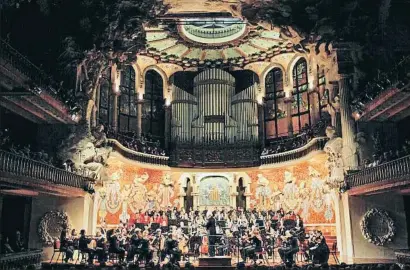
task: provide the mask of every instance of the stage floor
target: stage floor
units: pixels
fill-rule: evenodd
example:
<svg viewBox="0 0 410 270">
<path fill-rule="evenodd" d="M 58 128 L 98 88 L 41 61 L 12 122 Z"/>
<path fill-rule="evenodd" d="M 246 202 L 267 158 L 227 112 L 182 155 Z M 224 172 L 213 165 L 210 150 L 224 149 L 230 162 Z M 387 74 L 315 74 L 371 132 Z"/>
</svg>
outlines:
<svg viewBox="0 0 410 270">
<path fill-rule="evenodd" d="M 54 259 L 52 262 L 48 261 L 41 262 L 44 269 L 58 268 L 65 269 L 75 266 L 77 268 L 83 268 L 87 265 L 84 263 L 80 263 L 78 260 L 76 264 L 74 260 L 66 264 L 60 261 L 56 262 Z M 273 266 L 280 265 L 282 264 L 281 259 L 275 256 L 274 261 L 271 257 L 265 261 L 263 260 L 258 260 L 256 265 Z M 219 266 L 199 266 L 199 259 L 197 258 L 190 257 L 189 260 L 190 263 L 197 268 L 202 269 L 207 268 L 222 268 Z M 231 260 L 231 267 L 235 267 L 238 262 L 238 258 L 234 256 Z M 300 255 L 296 263 L 299 267 L 310 264 L 303 261 L 300 261 Z M 337 263 L 334 258 L 330 255 L 329 261 L 329 265 L 336 265 Z M 112 267 L 118 265 L 117 263 L 107 262 L 106 267 Z M 251 261 L 245 262 L 245 266 L 251 266 L 255 265 L 255 262 Z M 179 263 L 182 268 L 188 261 L 180 261 Z M 99 266 L 99 262 L 95 262 L 94 266 Z M 207 256 L 203 256 L 199 258 L 210 258 Z M 218 259 L 219 257 L 217 256 L 212 258 Z M 239 259 L 239 263 L 243 261 L 242 259 Z M 157 265 L 158 262 L 155 259 L 154 261 Z M 229 266 L 225 268 L 230 268 Z"/>
</svg>

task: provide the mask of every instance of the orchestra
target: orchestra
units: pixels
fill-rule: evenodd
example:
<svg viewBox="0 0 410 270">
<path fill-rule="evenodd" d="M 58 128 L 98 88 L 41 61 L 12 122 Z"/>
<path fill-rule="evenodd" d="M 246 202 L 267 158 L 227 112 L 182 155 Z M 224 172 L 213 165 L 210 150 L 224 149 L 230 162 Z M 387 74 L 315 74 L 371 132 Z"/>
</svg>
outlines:
<svg viewBox="0 0 410 270">
<path fill-rule="evenodd" d="M 106 223 L 102 222 L 96 236 L 86 236 L 85 230 L 80 231 L 79 239 L 74 229 L 69 236 L 67 228 L 63 228 L 60 239 L 61 249 L 65 254 L 64 258 L 66 262 L 73 259 L 74 250 L 77 249 L 82 253 L 87 255 L 89 265 L 97 258 L 100 264 L 105 264 L 108 259 L 116 260 L 120 263 L 133 263 L 154 264 L 154 260 L 158 265 L 176 264 L 190 253 L 197 257 L 201 255 L 216 256 L 240 256 L 244 261 L 248 259 L 256 263 L 259 255 L 265 250 L 268 256 L 274 257 L 275 249 L 284 264 L 294 264 L 295 255 L 300 249 L 305 258 L 305 262 L 320 263 L 326 263 L 329 257 L 329 249 L 323 234 L 319 231 L 313 231 L 306 235 L 302 219 L 293 212 L 286 213 L 283 209 L 276 211 L 259 211 L 255 209 L 251 211 L 220 208 L 215 208 L 201 211 L 199 209 L 186 211 L 169 208 L 165 211 L 149 211 L 145 213 L 141 210 L 134 218 L 123 221 L 115 228 L 107 229 Z"/>
</svg>

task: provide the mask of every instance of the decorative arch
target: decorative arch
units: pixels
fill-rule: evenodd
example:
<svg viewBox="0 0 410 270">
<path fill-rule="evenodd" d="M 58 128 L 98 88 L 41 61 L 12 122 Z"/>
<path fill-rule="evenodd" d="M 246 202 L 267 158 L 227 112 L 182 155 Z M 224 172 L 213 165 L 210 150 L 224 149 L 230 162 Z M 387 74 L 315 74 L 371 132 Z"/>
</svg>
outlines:
<svg viewBox="0 0 410 270">
<path fill-rule="evenodd" d="M 144 83 L 145 89 L 143 98 L 142 111 L 142 133 L 146 134 L 146 135 L 150 134 L 151 138 L 156 141 L 164 142 L 165 124 L 164 98 L 167 98 L 164 95 L 164 84 L 163 86 L 164 79 L 163 75 L 154 68 L 149 68 L 144 71 Z M 160 78 L 163 78 L 162 82 Z"/>
<path fill-rule="evenodd" d="M 147 72 L 152 71 L 152 70 L 158 73 L 161 77 L 163 81 L 163 94 L 164 98 L 166 98 L 170 95 L 168 87 L 169 88 L 168 78 L 165 72 L 161 68 L 156 65 L 150 65 L 144 69 L 142 78 L 143 82 L 144 95 L 145 93 L 145 80 Z"/>
<path fill-rule="evenodd" d="M 288 135 L 288 122 L 287 113 L 286 96 L 284 84 L 284 76 L 283 69 L 278 67 L 274 67 L 268 71 L 264 79 L 265 97 L 265 110 L 264 115 L 266 140 L 273 139 L 284 136 Z"/>
<path fill-rule="evenodd" d="M 303 58 L 306 61 L 307 65 L 307 69 L 309 69 L 309 67 L 310 63 L 307 55 L 301 54 L 297 54 L 289 61 L 289 65 L 287 67 L 287 75 L 289 86 L 290 84 L 293 88 L 293 76 L 292 76 L 294 68 L 296 64 L 299 60 Z"/>
<path fill-rule="evenodd" d="M 135 86 L 136 92 L 140 94 L 143 94 L 144 90 L 143 86 L 144 82 L 143 81 L 143 74 L 140 67 L 135 63 L 133 63 L 132 66 L 134 69 L 136 75 Z"/>
<path fill-rule="evenodd" d="M 277 68 L 281 70 L 283 75 L 283 80 L 284 86 L 286 83 L 286 76 L 287 72 L 284 66 L 279 63 L 275 63 L 277 62 L 273 63 L 272 63 L 263 70 L 261 74 L 260 80 L 260 84 L 264 86 L 265 84 L 266 78 L 269 72 L 274 69 Z M 262 94 L 265 95 L 265 93 Z"/>
</svg>

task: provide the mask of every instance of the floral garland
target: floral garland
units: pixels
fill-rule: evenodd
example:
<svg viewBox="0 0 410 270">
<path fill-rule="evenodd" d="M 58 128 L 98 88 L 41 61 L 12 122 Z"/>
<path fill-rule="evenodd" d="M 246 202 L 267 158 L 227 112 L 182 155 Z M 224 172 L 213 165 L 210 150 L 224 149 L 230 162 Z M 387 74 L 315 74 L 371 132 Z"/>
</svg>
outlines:
<svg viewBox="0 0 410 270">
<path fill-rule="evenodd" d="M 365 239 L 369 242 L 374 244 L 378 246 L 383 246 L 387 242 L 391 242 L 396 232 L 396 227 L 393 220 L 386 211 L 374 208 L 368 211 L 363 217 L 360 224 L 362 233 Z M 370 228 L 370 222 L 372 218 L 376 218 L 383 222 L 387 223 L 388 228 L 388 232 L 384 235 L 380 236 L 373 233 Z"/>
<path fill-rule="evenodd" d="M 50 229 L 57 230 L 60 228 L 66 227 L 67 229 L 71 229 L 71 225 L 70 220 L 67 214 L 67 213 L 59 211 L 50 211 L 45 214 L 41 219 L 38 228 L 38 233 L 42 243 L 46 246 L 52 246 L 54 242 L 54 237 L 50 235 Z"/>
</svg>

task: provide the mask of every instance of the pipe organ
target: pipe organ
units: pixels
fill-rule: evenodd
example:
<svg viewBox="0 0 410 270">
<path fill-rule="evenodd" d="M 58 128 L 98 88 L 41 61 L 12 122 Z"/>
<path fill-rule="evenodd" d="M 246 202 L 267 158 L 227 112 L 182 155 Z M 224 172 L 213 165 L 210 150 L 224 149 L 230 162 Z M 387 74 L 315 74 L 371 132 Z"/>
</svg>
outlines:
<svg viewBox="0 0 410 270">
<path fill-rule="evenodd" d="M 193 95 L 173 85 L 172 110 L 172 141 L 203 143 L 204 142 L 221 142 L 232 143 L 239 140 L 248 141 L 258 141 L 258 119 L 257 96 L 258 88 L 256 84 L 236 94 L 235 93 L 235 78 L 226 71 L 218 69 L 209 69 L 197 75 L 194 79 Z"/>
</svg>

